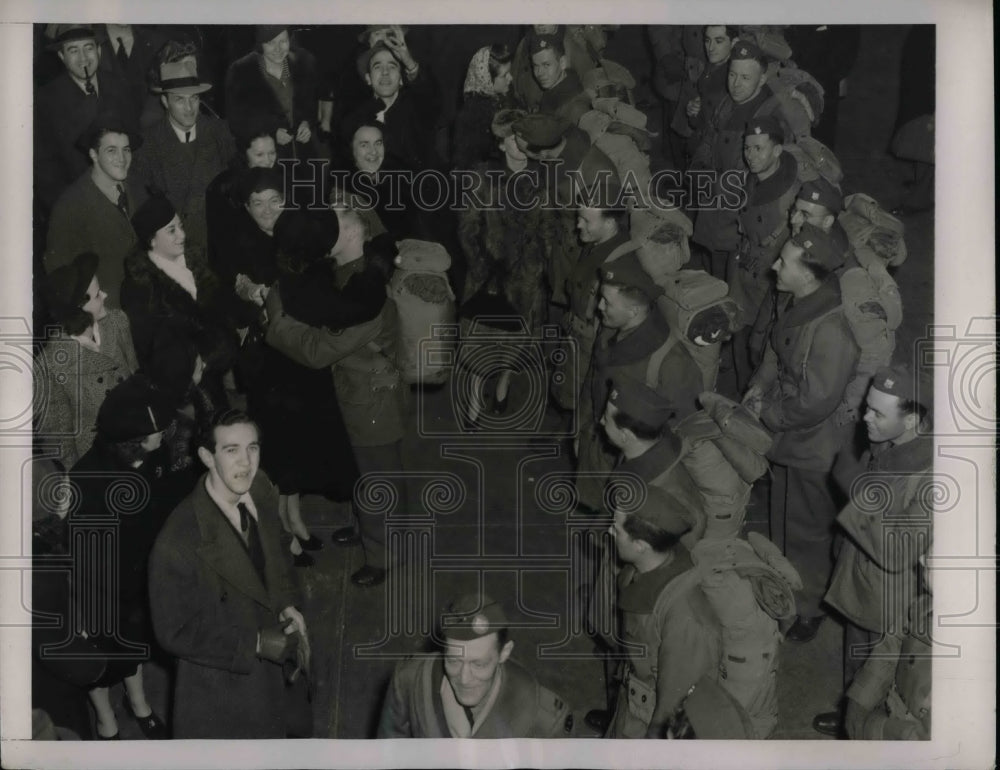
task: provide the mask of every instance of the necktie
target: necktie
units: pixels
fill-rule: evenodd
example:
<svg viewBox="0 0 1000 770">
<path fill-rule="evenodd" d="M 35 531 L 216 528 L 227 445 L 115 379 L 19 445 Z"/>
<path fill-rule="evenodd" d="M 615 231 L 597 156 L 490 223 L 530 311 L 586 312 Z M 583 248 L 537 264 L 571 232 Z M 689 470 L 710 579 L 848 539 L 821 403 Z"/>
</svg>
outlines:
<svg viewBox="0 0 1000 770">
<path fill-rule="evenodd" d="M 262 583 L 266 586 L 265 562 L 259 535 L 257 522 L 250 513 L 248 508 L 243 502 L 236 505 L 240 515 L 241 530 L 245 534 L 247 551 Z"/>
<path fill-rule="evenodd" d="M 123 185 L 119 184 L 117 186 L 118 196 L 116 205 L 128 219 L 129 215 L 130 217 L 128 200 Z"/>
<path fill-rule="evenodd" d="M 189 143 L 191 140 L 190 136 L 191 132 L 189 132 L 191 131 L 185 132 L 185 143 Z"/>
<path fill-rule="evenodd" d="M 96 96 L 96 89 L 93 83 L 92 78 L 88 72 L 86 75 L 84 87 L 85 91 L 88 96 Z"/>
<path fill-rule="evenodd" d="M 128 65 L 129 59 L 125 44 L 122 37 L 118 37 L 117 40 L 118 44 L 118 48 L 116 53 L 116 57 L 122 69 L 127 69 Z"/>
</svg>

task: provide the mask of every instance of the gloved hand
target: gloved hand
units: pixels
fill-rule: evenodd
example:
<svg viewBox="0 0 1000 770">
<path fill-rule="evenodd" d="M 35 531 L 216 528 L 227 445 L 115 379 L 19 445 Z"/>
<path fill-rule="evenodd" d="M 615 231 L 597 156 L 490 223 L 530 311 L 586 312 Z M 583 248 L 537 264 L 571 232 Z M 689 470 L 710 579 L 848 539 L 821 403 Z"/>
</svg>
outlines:
<svg viewBox="0 0 1000 770">
<path fill-rule="evenodd" d="M 287 660 L 296 660 L 299 637 L 297 633 L 286 633 L 286 629 L 292 624 L 293 620 L 289 619 L 274 625 L 259 629 L 258 636 L 257 655 L 261 658 L 281 665 Z"/>
</svg>

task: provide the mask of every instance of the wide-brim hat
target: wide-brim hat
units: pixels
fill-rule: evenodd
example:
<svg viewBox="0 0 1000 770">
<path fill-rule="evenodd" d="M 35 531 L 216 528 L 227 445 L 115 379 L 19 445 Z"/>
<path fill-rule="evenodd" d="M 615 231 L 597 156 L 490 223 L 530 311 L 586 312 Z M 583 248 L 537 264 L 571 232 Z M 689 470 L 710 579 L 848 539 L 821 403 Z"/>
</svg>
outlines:
<svg viewBox="0 0 1000 770">
<path fill-rule="evenodd" d="M 115 386 L 106 396 L 99 409 L 96 422 L 98 433 L 109 440 L 117 442 L 144 437 L 167 430 L 176 418 L 176 405 L 172 403 L 168 394 L 155 388 L 143 374 L 133 374 L 127 379 Z"/>
<path fill-rule="evenodd" d="M 158 79 L 151 87 L 151 91 L 156 94 L 175 93 L 186 95 L 200 94 L 212 88 L 212 84 L 204 81 L 199 77 L 197 69 L 197 58 L 193 55 L 188 55 L 175 62 L 164 62 L 159 65 Z"/>
<path fill-rule="evenodd" d="M 49 42 L 45 45 L 47 49 L 53 51 L 59 51 L 64 44 L 72 41 L 90 39 L 97 40 L 97 34 L 93 26 L 88 24 L 49 24 L 46 29 L 45 35 Z"/>
</svg>

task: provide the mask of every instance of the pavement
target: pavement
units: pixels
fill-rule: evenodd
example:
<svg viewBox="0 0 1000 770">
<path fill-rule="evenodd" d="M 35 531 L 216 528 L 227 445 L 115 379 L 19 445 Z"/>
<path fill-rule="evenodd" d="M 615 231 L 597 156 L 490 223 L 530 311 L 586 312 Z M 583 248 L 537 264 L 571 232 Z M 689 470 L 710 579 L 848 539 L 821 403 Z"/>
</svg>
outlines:
<svg viewBox="0 0 1000 770">
<path fill-rule="evenodd" d="M 403 448 L 411 472 L 422 486 L 430 515 L 418 510 L 412 519 L 397 513 L 392 520 L 393 537 L 408 554 L 408 567 L 390 573 L 389 582 L 366 590 L 351 585 L 349 575 L 364 563 L 360 549 L 333 546 L 330 532 L 350 522 L 350 507 L 311 495 L 303 499 L 303 515 L 310 530 L 326 542 L 313 567 L 299 570 L 306 590 L 305 614 L 310 626 L 314 653 L 314 725 L 316 737 L 361 738 L 373 736 L 382 699 L 394 662 L 403 654 L 428 648 L 437 609 L 458 593 L 481 588 L 509 607 L 513 620 L 514 657 L 573 706 L 581 735 L 598 736 L 582 725 L 585 711 L 605 706 L 604 668 L 581 624 L 579 587 L 586 582 L 588 562 L 581 556 L 588 529 L 565 513 L 572 468 L 568 442 L 560 438 L 561 418 L 543 407 L 545 383 L 527 373 L 514 377 L 508 413 L 476 434 L 457 435 L 451 385 L 417 394 L 413 401 L 414 427 Z M 845 170 L 845 191 L 866 191 L 891 210 L 901 199 L 911 168 L 885 154 L 893 123 L 904 27 L 882 27 L 864 29 L 859 57 L 841 111 L 837 153 Z M 779 723 L 774 739 L 825 739 L 810 728 L 813 715 L 834 708 L 841 695 L 842 627 L 831 617 L 809 644 L 783 643 L 778 681 Z M 905 356 L 933 318 L 933 212 L 905 215 L 910 256 L 896 274 L 907 315 L 898 334 L 898 351 Z M 168 668 L 155 661 L 146 666 L 147 690 L 156 712 L 169 714 Z M 756 489 L 746 528 L 766 532 L 766 488 Z M 141 738 L 133 721 L 121 713 L 122 738 Z M 615 44 L 625 53 L 638 49 L 625 35 Z M 510 432 L 515 425 L 534 426 L 522 436 Z"/>
</svg>

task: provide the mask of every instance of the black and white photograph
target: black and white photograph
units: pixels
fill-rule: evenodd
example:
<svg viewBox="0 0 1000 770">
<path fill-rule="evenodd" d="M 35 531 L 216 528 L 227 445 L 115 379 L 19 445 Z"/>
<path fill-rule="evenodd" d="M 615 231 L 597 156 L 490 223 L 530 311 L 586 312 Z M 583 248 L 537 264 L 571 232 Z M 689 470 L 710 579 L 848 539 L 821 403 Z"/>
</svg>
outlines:
<svg viewBox="0 0 1000 770">
<path fill-rule="evenodd" d="M 3 767 L 994 767 L 995 759 L 996 310 L 992 7 L 985 3 L 678 3 L 228 3 L 14 4 L 1 11 L 6 195 L 0 214 L 7 247 L 0 284 L 0 596 Z"/>
</svg>

